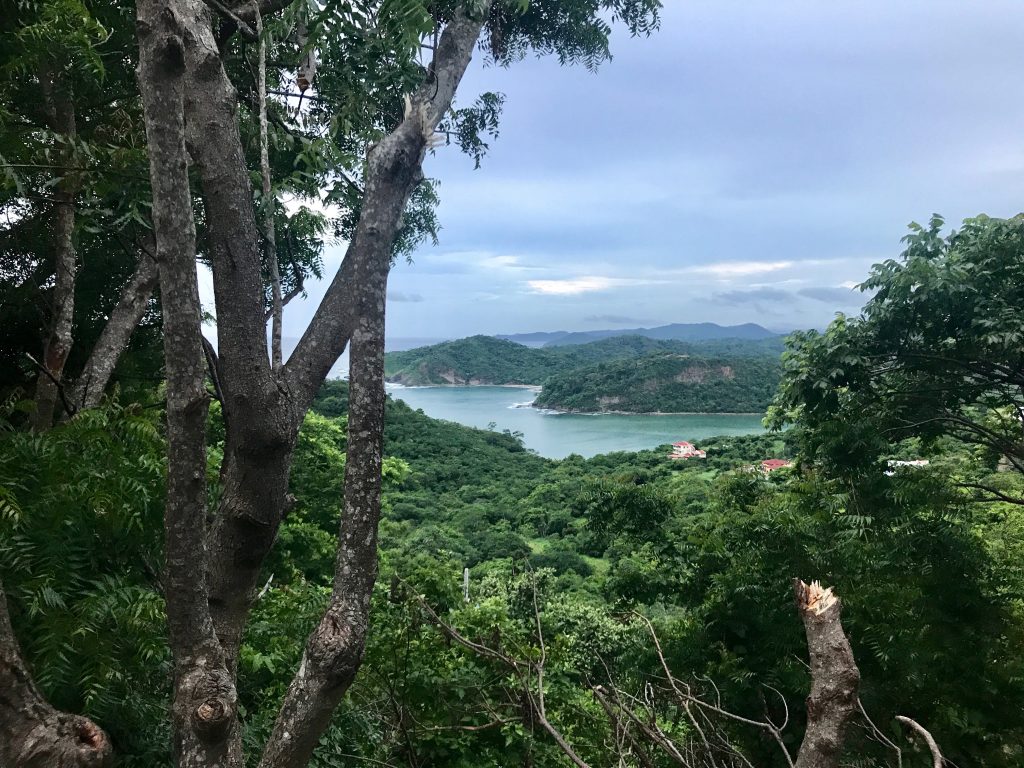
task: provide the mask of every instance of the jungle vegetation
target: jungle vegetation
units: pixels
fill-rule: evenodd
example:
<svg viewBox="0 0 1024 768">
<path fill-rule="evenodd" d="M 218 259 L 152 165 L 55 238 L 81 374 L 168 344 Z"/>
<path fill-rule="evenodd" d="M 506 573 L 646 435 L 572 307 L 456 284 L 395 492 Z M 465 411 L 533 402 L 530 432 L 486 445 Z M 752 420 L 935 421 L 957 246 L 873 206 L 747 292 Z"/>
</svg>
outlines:
<svg viewBox="0 0 1024 768">
<path fill-rule="evenodd" d="M 450 766 L 919 766 L 949 763 L 1010 768 L 1024 763 L 1024 491 L 1023 219 L 972 218 L 951 231 L 939 217 L 910 230 L 903 253 L 871 270 L 863 311 L 789 338 L 765 436 L 706 441 L 707 460 L 669 460 L 667 449 L 550 461 L 529 453 L 516 435 L 437 422 L 385 397 L 384 314 L 390 265 L 436 233 L 437 186 L 423 177 L 423 157 L 445 137 L 479 164 L 499 125 L 499 94 L 457 94 L 473 53 L 508 66 L 535 52 L 592 69 L 609 60 L 611 24 L 641 36 L 658 28 L 657 0 L 385 0 L 353 3 L 21 0 L 0 3 L 0 321 L 0 764 L 4 768 Z M 322 248 L 333 238 L 346 242 L 346 256 L 295 351 L 283 358 L 282 310 L 323 272 Z M 572 365 L 619 365 L 601 351 L 614 347 L 635 363 L 694 352 L 628 340 L 547 353 L 574 356 Z M 198 300 L 197 260 L 214 276 L 216 339 Z M 303 94 L 316 85 L 302 117 L 271 93 Z M 351 359 L 348 383 L 324 381 L 344 350 Z M 763 457 L 793 458 L 794 466 L 766 474 L 755 467 Z M 325 198 L 336 206 L 329 217 L 302 203 Z M 890 467 L 892 459 L 928 459 L 927 466 Z M 742 354 L 706 353 L 737 367 Z"/>
</svg>

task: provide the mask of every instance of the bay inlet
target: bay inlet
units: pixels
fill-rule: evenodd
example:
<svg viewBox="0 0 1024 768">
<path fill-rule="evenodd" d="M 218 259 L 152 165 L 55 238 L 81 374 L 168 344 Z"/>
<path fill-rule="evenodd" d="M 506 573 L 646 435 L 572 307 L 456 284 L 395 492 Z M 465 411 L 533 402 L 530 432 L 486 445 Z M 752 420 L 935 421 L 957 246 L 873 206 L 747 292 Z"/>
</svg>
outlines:
<svg viewBox="0 0 1024 768">
<path fill-rule="evenodd" d="M 509 430 L 522 433 L 525 446 L 544 457 L 559 459 L 575 453 L 586 457 L 618 451 L 637 451 L 683 440 L 694 442 L 713 436 L 757 434 L 763 431 L 760 415 L 752 414 L 573 414 L 552 412 L 529 407 L 538 389 L 531 387 L 490 386 L 454 387 L 404 387 L 388 384 L 388 393 L 429 416 L 483 429 Z"/>
</svg>

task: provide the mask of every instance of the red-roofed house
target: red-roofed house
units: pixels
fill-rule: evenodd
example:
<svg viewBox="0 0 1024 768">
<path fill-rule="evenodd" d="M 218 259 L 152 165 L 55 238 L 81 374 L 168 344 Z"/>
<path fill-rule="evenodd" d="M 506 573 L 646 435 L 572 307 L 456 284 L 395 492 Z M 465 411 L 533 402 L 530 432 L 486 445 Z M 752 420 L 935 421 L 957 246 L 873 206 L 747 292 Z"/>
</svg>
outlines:
<svg viewBox="0 0 1024 768">
<path fill-rule="evenodd" d="M 786 460 L 776 459 L 768 459 L 761 461 L 760 467 L 762 472 L 769 473 L 779 469 L 792 466 L 792 462 Z"/>
</svg>

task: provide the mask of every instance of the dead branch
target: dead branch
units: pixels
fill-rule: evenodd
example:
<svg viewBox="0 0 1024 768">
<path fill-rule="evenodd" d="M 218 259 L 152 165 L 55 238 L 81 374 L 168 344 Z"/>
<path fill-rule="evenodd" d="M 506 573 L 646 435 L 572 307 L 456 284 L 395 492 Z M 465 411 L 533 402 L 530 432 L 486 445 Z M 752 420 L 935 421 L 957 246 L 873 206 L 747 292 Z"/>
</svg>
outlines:
<svg viewBox="0 0 1024 768">
<path fill-rule="evenodd" d="M 896 716 L 896 720 L 905 725 L 915 732 L 926 744 L 932 757 L 933 763 L 933 768 L 943 768 L 944 759 L 937 743 L 929 731 L 914 720 L 908 717 L 902 716 Z"/>
</svg>

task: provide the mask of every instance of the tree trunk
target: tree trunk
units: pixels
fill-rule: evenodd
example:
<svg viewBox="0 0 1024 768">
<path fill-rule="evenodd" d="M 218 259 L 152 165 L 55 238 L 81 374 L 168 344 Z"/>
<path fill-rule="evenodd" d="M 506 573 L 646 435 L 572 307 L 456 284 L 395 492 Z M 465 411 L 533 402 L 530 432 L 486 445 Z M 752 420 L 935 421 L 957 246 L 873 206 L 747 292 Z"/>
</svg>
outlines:
<svg viewBox="0 0 1024 768">
<path fill-rule="evenodd" d="M 185 141 L 184 106 L 185 66 L 184 31 L 174 3 L 167 0 L 139 0 L 137 25 L 140 49 L 139 79 L 143 100 L 153 193 L 153 219 L 164 322 L 164 351 L 167 386 L 168 477 L 165 516 L 165 591 L 170 642 L 174 663 L 174 691 L 171 711 L 175 759 L 181 768 L 237 768 L 243 764 L 234 734 L 237 728 L 234 676 L 228 673 L 210 615 L 204 572 L 206 556 L 205 537 L 206 457 L 205 436 L 208 399 L 205 391 L 200 308 L 195 260 L 195 238 Z"/>
<path fill-rule="evenodd" d="M 357 283 L 362 296 L 360 324 L 351 338 L 350 355 L 349 435 L 344 483 L 345 492 L 331 605 L 308 640 L 299 670 L 289 688 L 259 768 L 302 768 L 311 756 L 334 711 L 354 679 L 362 661 L 369 621 L 370 602 L 377 571 L 377 537 L 380 509 L 385 394 L 384 383 L 384 323 L 388 261 L 379 259 Z"/>
<path fill-rule="evenodd" d="M 812 690 L 806 702 L 807 726 L 794 768 L 838 768 L 842 751 L 845 729 L 857 706 L 860 676 L 851 647 L 840 622 L 841 604 L 830 589 L 823 589 L 817 581 L 809 585 L 798 579 L 794 579 L 794 590 L 797 607 L 805 626 L 811 664 Z"/>
<path fill-rule="evenodd" d="M 36 408 L 31 421 L 35 431 L 45 431 L 52 426 L 58 402 L 64 367 L 72 346 L 77 256 L 74 245 L 76 180 L 71 174 L 62 179 L 54 191 L 53 226 L 54 272 L 54 286 L 51 294 L 49 323 L 43 349 L 42 366 L 37 382 L 35 400 Z M 40 76 L 41 88 L 52 129 L 70 143 L 76 137 L 76 124 L 73 100 L 69 85 L 63 82 L 50 70 Z M 61 153 L 65 161 L 62 165 L 70 165 L 74 150 L 67 146 Z"/>
<path fill-rule="evenodd" d="M 0 768 L 100 768 L 110 762 L 111 746 L 108 737 L 97 725 L 87 718 L 58 711 L 47 703 L 35 685 L 20 652 L 9 618 L 3 584 L 0 582 Z"/>
<path fill-rule="evenodd" d="M 273 374 L 268 357 L 262 275 L 262 237 L 255 218 L 252 189 L 238 127 L 236 92 L 223 67 L 213 35 L 209 8 L 197 0 L 180 0 L 182 20 L 188 31 L 186 53 L 188 87 L 186 107 L 189 149 L 198 167 L 206 213 L 217 315 L 218 367 L 226 432 L 221 479 L 222 499 L 208 537 L 210 556 L 206 565 L 211 614 L 229 666 L 233 667 L 264 559 L 272 546 L 284 511 L 292 450 L 307 404 L 297 404 Z"/>
<path fill-rule="evenodd" d="M 157 266 L 155 258 L 155 243 L 151 243 L 140 252 L 138 267 L 123 289 L 117 305 L 113 308 L 100 336 L 92 350 L 88 360 L 72 391 L 71 402 L 77 409 L 94 408 L 99 404 L 121 356 L 127 347 L 132 334 L 144 315 L 157 283 Z"/>
</svg>

